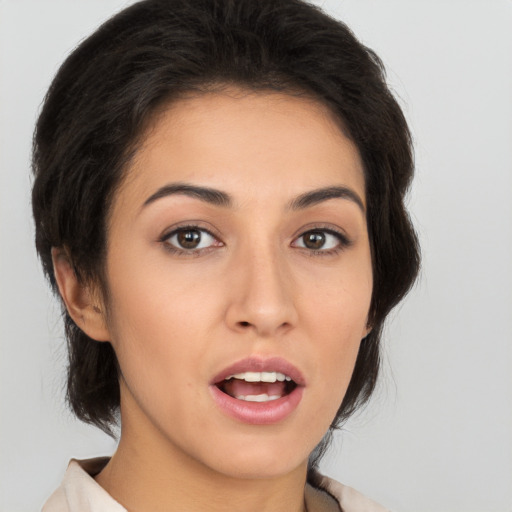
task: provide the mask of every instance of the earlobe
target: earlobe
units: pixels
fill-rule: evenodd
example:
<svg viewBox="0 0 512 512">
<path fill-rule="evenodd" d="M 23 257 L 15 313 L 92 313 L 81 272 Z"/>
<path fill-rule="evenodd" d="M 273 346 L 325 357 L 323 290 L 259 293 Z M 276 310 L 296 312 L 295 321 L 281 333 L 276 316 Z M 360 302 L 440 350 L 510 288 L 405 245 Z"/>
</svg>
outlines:
<svg viewBox="0 0 512 512">
<path fill-rule="evenodd" d="M 89 286 L 79 282 L 70 260 L 68 254 L 64 248 L 58 248 L 54 247 L 52 250 L 52 257 L 54 272 L 60 294 L 69 314 L 78 327 L 91 338 L 98 341 L 109 341 L 110 337 L 105 318 L 104 308 Z"/>
</svg>

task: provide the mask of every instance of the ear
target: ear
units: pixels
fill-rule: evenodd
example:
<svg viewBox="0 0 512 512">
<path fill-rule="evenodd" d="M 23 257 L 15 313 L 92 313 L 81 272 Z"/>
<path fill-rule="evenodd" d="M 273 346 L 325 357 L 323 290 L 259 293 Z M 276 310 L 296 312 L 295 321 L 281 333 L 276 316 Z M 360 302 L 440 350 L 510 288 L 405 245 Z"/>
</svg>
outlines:
<svg viewBox="0 0 512 512">
<path fill-rule="evenodd" d="M 64 248 L 58 248 L 54 247 L 52 250 L 52 259 L 54 272 L 60 294 L 70 316 L 79 328 L 92 339 L 99 341 L 110 341 L 110 335 L 106 321 L 104 305 L 99 298 L 100 294 L 95 292 L 90 286 L 80 283 L 74 270 L 67 252 Z"/>
</svg>

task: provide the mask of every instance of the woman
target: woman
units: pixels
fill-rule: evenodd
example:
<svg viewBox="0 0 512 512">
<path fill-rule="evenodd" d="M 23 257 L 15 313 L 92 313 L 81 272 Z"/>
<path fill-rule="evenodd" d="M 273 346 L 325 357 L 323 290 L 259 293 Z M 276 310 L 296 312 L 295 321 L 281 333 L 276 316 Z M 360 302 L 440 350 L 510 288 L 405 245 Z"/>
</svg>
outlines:
<svg viewBox="0 0 512 512">
<path fill-rule="evenodd" d="M 419 265 L 417 242 L 402 200 L 413 174 L 410 135 L 399 107 L 387 89 L 379 59 L 356 40 L 347 27 L 299 0 L 146 0 L 123 10 L 82 43 L 63 64 L 47 95 L 35 133 L 33 205 L 37 248 L 51 284 L 63 301 L 69 352 L 68 400 L 76 416 L 109 432 L 118 420 L 122 426 L 119 447 L 111 458 L 71 463 L 61 486 L 42 510 L 283 510 L 380 510 L 379 506 L 316 472 L 330 433 L 369 398 L 374 388 L 379 366 L 379 340 L 385 317 L 411 287 Z"/>
</svg>

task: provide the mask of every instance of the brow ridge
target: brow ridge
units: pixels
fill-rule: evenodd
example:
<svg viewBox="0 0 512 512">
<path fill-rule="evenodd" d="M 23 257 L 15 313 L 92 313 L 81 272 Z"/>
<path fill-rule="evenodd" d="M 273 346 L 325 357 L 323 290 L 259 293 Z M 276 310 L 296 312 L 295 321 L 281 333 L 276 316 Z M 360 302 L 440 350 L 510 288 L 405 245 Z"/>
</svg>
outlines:
<svg viewBox="0 0 512 512">
<path fill-rule="evenodd" d="M 162 198 L 174 195 L 186 195 L 217 206 L 228 207 L 232 205 L 232 200 L 228 193 L 207 187 L 193 185 L 185 183 L 172 183 L 159 188 L 154 194 L 147 198 L 142 207 L 144 207 Z"/>
<path fill-rule="evenodd" d="M 365 213 L 365 207 L 363 202 L 359 195 L 356 192 L 349 188 L 344 186 L 331 186 L 306 192 L 293 199 L 289 204 L 289 208 L 292 210 L 302 210 L 328 200 L 337 198 L 349 200 L 353 202 Z"/>
</svg>

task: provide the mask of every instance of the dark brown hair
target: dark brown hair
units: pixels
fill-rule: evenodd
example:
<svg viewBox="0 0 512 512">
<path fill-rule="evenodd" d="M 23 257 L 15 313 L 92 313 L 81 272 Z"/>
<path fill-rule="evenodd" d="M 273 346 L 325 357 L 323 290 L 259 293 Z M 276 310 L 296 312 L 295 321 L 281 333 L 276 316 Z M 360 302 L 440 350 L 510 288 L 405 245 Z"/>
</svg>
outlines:
<svg viewBox="0 0 512 512">
<path fill-rule="evenodd" d="M 159 108 L 185 93 L 232 85 L 254 90 L 271 90 L 306 94 L 328 106 L 359 150 L 364 166 L 367 201 L 367 220 L 372 256 L 374 285 L 369 318 L 372 330 L 361 344 L 352 379 L 331 428 L 338 426 L 369 398 L 375 386 L 379 368 L 379 343 L 385 317 L 410 289 L 419 269 L 418 243 L 403 202 L 414 170 L 410 135 L 402 112 L 386 85 L 383 67 L 377 55 L 360 43 L 344 24 L 330 17 L 316 7 L 299 0 L 148 0 L 134 4 L 109 20 L 74 50 L 59 70 L 47 94 L 35 131 L 33 154 L 33 213 L 35 221 L 37 250 L 52 287 L 57 292 L 51 257 L 51 247 L 66 247 L 79 280 L 105 283 L 106 224 L 112 199 L 148 122 Z M 69 354 L 67 398 L 77 417 L 110 432 L 119 406 L 118 363 L 111 345 L 94 341 L 78 328 L 63 308 Z M 316 449 L 310 462 L 314 467 L 325 450 L 325 442 Z"/>
</svg>

